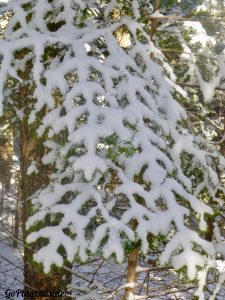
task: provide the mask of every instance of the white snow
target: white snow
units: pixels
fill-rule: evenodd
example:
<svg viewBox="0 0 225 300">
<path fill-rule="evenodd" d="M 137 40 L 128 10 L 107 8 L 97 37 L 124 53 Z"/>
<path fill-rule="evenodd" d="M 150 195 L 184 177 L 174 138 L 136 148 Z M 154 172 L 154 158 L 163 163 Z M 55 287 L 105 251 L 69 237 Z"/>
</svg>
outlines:
<svg viewBox="0 0 225 300">
<path fill-rule="evenodd" d="M 159 18 L 163 18 L 165 16 L 158 11 L 160 10 L 158 10 L 156 11 L 152 14 L 151 13 L 151 18 L 157 18 L 155 19 Z"/>
</svg>

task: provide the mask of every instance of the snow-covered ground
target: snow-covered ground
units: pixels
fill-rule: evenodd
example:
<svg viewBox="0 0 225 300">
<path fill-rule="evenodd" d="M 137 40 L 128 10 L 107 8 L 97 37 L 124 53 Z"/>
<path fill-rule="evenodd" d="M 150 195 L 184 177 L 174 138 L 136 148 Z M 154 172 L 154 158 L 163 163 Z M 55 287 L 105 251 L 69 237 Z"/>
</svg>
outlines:
<svg viewBox="0 0 225 300">
<path fill-rule="evenodd" d="M 0 237 L 0 298 L 1 300 L 5 299 L 5 291 L 8 289 L 16 290 L 17 289 L 21 289 L 23 285 L 23 266 L 22 259 L 20 253 L 16 250 L 15 250 L 10 246 L 9 245 L 9 241 L 8 236 L 1 232 Z M 17 299 L 23 299 L 18 297 Z"/>
</svg>

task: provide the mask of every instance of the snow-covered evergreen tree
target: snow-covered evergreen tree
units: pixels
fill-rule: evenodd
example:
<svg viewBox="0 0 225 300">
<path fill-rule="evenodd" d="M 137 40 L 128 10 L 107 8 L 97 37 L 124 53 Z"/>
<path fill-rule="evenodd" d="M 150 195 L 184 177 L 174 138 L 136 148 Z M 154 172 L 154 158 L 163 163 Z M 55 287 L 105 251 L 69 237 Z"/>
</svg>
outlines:
<svg viewBox="0 0 225 300">
<path fill-rule="evenodd" d="M 142 27 L 138 1 L 125 1 L 120 4 L 115 1 L 101 1 L 97 2 L 76 0 L 44 0 L 26 1 L 13 5 L 13 14 L 5 35 L 5 40 L 0 42 L 0 52 L 3 57 L 0 72 L 0 90 L 2 99 L 7 98 L 4 89 L 6 80 L 21 81 L 19 72 L 27 60 L 32 60 L 32 71 L 29 78 L 34 84 L 33 98 L 30 107 L 29 119 L 30 123 L 36 122 L 38 113 L 44 110 L 45 115 L 38 130 L 38 134 L 47 136 L 45 145 L 48 152 L 43 158 L 44 164 L 50 164 L 55 171 L 48 186 L 36 192 L 32 198 L 34 213 L 27 223 L 27 228 L 32 231 L 28 238 L 29 244 L 41 238 L 45 244 L 35 255 L 35 260 L 43 264 L 45 271 L 49 272 L 52 265 L 62 266 L 65 257 L 72 262 L 77 254 L 82 259 L 98 251 L 105 257 L 115 256 L 119 263 L 123 261 L 128 251 L 136 247 L 146 255 L 151 247 L 162 248 L 161 264 L 171 263 L 175 269 L 187 268 L 188 277 L 192 280 L 196 277 L 198 267 L 205 268 L 209 257 L 214 257 L 216 250 L 214 244 L 203 237 L 207 227 L 204 217 L 215 213 L 205 198 L 205 193 L 220 205 L 217 192 L 220 185 L 215 165 L 223 171 L 225 163 L 214 148 L 208 145 L 204 140 L 194 136 L 185 128 L 186 114 L 184 110 L 174 99 L 173 94 L 183 91 L 163 74 L 163 68 L 150 58 L 152 53 L 158 60 L 163 58 L 160 51 L 155 47 Z M 27 54 L 19 62 L 15 60 L 15 52 L 27 48 Z M 32 172 L 39 170 L 34 161 L 28 171 L 28 175 L 32 176 Z M 20 117 L 22 112 L 17 110 Z"/>
</svg>

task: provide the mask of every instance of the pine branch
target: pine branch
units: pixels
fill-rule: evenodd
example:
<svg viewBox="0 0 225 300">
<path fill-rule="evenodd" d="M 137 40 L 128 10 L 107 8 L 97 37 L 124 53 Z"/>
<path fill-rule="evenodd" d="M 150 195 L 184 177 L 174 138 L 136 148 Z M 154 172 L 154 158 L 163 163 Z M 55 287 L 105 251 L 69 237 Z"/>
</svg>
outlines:
<svg viewBox="0 0 225 300">
<path fill-rule="evenodd" d="M 179 85 L 183 87 L 191 88 L 196 89 L 201 89 L 200 85 L 192 84 L 184 83 L 176 82 L 177 85 L 179 86 Z M 215 87 L 215 90 L 220 91 L 225 91 L 225 88 L 219 87 Z"/>
<path fill-rule="evenodd" d="M 181 17 L 173 15 L 168 16 L 164 15 L 165 16 L 159 16 L 155 17 L 153 16 L 149 16 L 150 19 L 167 20 L 169 20 L 181 22 L 187 21 L 192 22 L 198 22 L 206 24 L 219 24 L 225 26 L 225 22 L 220 19 L 216 19 L 210 20 L 207 16 L 207 20 L 205 19 L 197 19 Z"/>
</svg>

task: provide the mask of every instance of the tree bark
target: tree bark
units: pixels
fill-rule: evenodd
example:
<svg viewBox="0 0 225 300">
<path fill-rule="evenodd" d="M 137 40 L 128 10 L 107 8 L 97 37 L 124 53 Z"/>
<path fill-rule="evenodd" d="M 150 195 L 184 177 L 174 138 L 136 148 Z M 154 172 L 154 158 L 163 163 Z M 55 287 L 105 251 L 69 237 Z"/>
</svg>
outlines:
<svg viewBox="0 0 225 300">
<path fill-rule="evenodd" d="M 46 150 L 43 144 L 46 137 L 38 137 L 36 132 L 45 113 L 44 108 L 37 116 L 36 121 L 31 124 L 28 121 L 30 112 L 30 108 L 35 100 L 32 97 L 33 87 L 29 80 L 30 73 L 32 72 L 32 62 L 28 61 L 24 70 L 20 72 L 20 76 L 23 81 L 18 88 L 18 92 L 13 95 L 16 104 L 19 109 L 23 109 L 24 113 L 24 117 L 19 123 L 20 159 L 20 171 L 21 177 L 19 194 L 22 207 L 21 217 L 24 247 L 24 300 L 31 300 L 29 293 L 36 291 L 34 290 L 47 291 L 66 290 L 68 284 L 70 284 L 72 279 L 72 273 L 65 270 L 53 266 L 51 273 L 47 274 L 44 273 L 41 266 L 33 261 L 33 254 L 42 246 L 42 242 L 38 241 L 32 244 L 32 247 L 26 244 L 26 239 L 29 232 L 26 228 L 26 223 L 28 219 L 32 214 L 32 205 L 29 199 L 38 189 L 46 186 L 49 182 L 49 176 L 52 172 L 52 169 L 42 163 L 42 158 L 44 155 Z M 36 161 L 39 168 L 39 173 L 27 176 L 27 171 L 32 161 Z M 39 297 L 35 296 L 31 299 L 54 300 L 58 298 L 52 296 L 48 297 L 43 296 Z M 24 56 L 23 50 L 17 55 L 17 59 L 22 59 Z M 66 296 L 59 299 L 72 299 Z M 71 264 L 65 264 L 67 267 L 71 268 Z"/>
<path fill-rule="evenodd" d="M 12 129 L 10 125 L 7 121 L 3 121 L 3 125 L 6 127 L 0 137 L 0 166 L 1 170 L 0 177 L 0 181 L 5 188 L 6 191 L 8 191 L 10 187 L 11 175 L 12 167 L 13 147 L 13 136 Z"/>
<path fill-rule="evenodd" d="M 12 233 L 14 238 L 13 241 L 13 248 L 17 248 L 18 246 L 19 230 L 19 218 L 18 207 L 15 212 L 14 221 Z M 17 200 L 17 207 L 19 203 Z"/>
<path fill-rule="evenodd" d="M 51 274 L 45 274 L 42 269 L 38 264 L 34 263 L 32 257 L 36 250 L 40 247 L 40 243 L 36 243 L 30 247 L 26 245 L 26 238 L 28 234 L 25 225 L 31 214 L 31 210 L 32 206 L 30 201 L 27 201 L 31 195 L 39 189 L 48 183 L 48 176 L 50 172 L 49 168 L 41 163 L 41 159 L 44 154 L 43 139 L 36 137 L 36 127 L 29 124 L 27 119 L 24 119 L 20 128 L 20 139 L 21 143 L 20 148 L 21 158 L 20 156 L 21 176 L 21 189 L 22 211 L 22 218 L 23 238 L 25 247 L 24 250 L 24 287 L 25 293 L 31 292 L 35 290 L 49 291 L 54 290 L 66 290 L 67 285 L 71 283 L 72 276 L 71 273 L 55 267 Z M 41 165 L 39 173 L 32 176 L 27 176 L 27 169 L 33 160 L 37 161 Z M 53 300 L 56 297 L 34 297 L 33 299 Z M 30 296 L 25 296 L 24 300 L 30 299 Z M 67 297 L 62 298 L 63 299 L 71 299 Z"/>
<path fill-rule="evenodd" d="M 155 43 L 155 37 L 157 30 L 158 24 L 158 20 L 159 19 L 156 18 L 152 19 L 151 24 L 151 30 L 150 37 L 152 42 Z M 153 3 L 153 13 L 155 13 L 158 9 L 159 11 L 160 5 L 160 0 L 154 0 Z"/>
<path fill-rule="evenodd" d="M 133 300 L 135 295 L 135 291 L 138 277 L 138 273 L 136 271 L 137 263 L 138 261 L 139 251 L 138 249 L 134 249 L 129 255 L 128 257 L 128 261 L 127 278 L 127 284 L 131 285 L 130 286 L 130 287 L 125 288 L 125 300 Z"/>
</svg>

